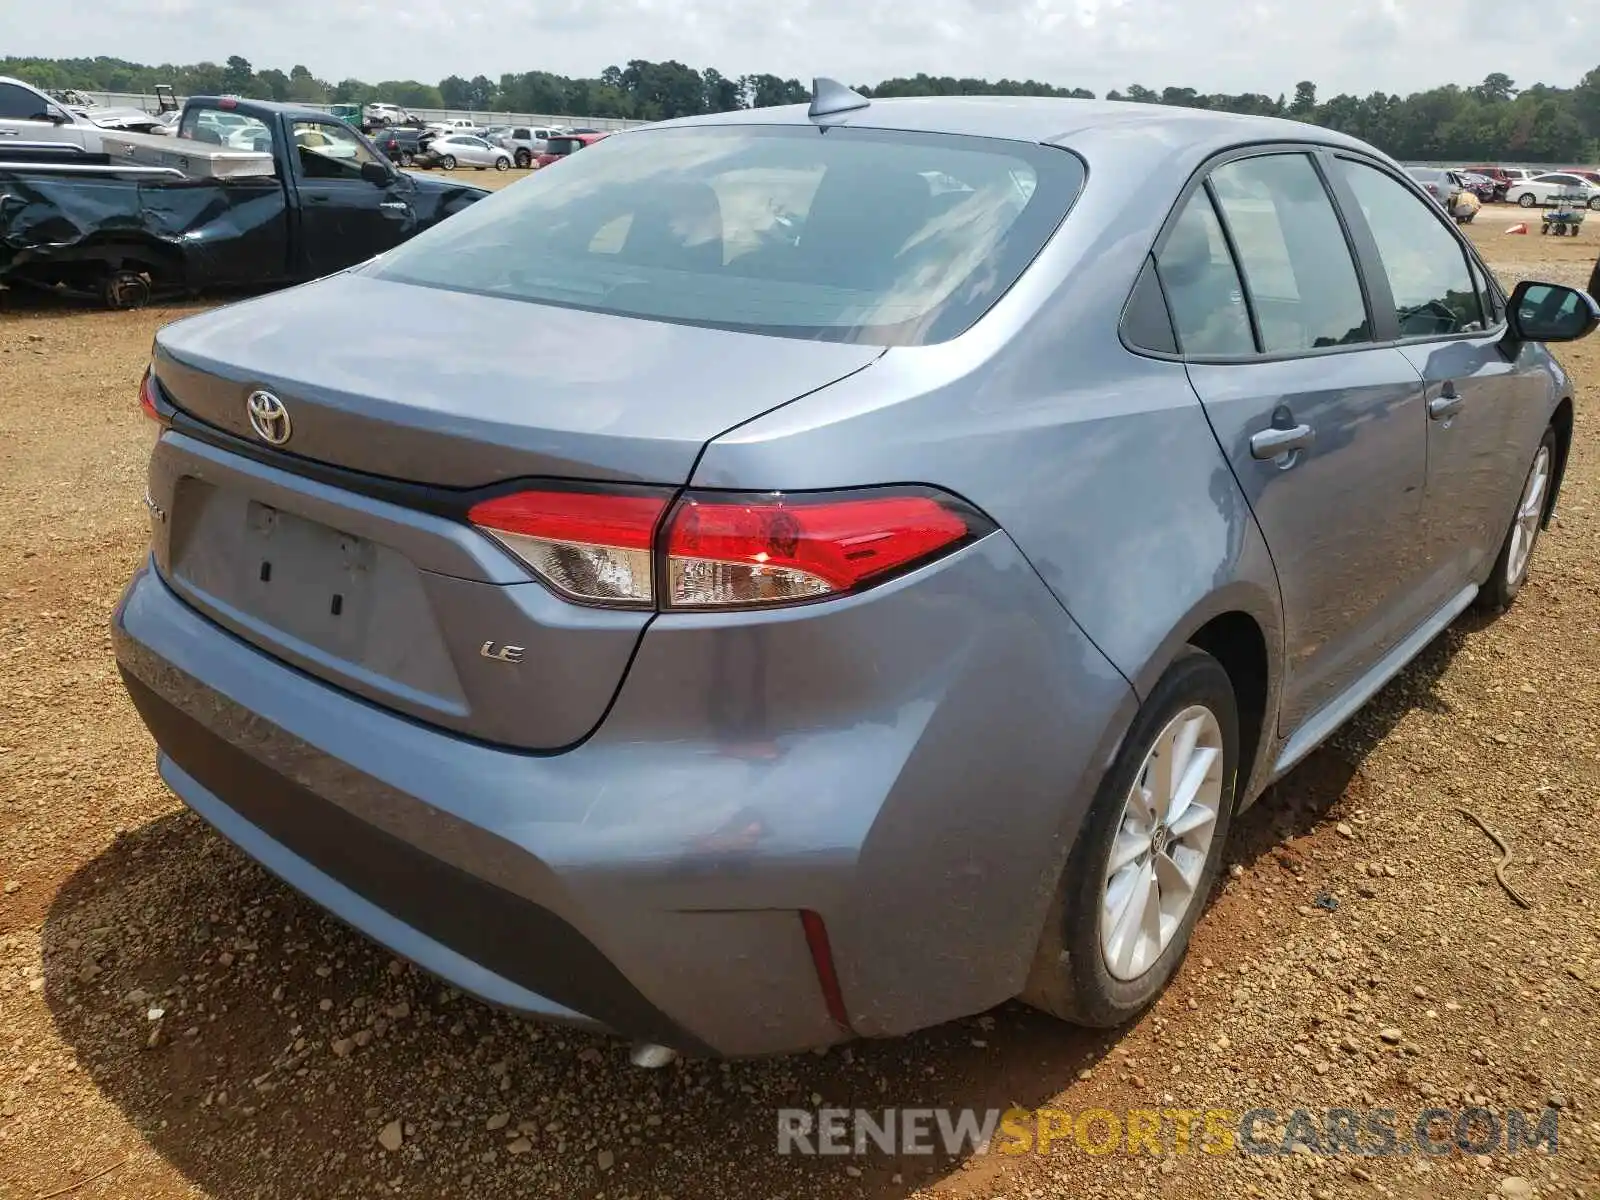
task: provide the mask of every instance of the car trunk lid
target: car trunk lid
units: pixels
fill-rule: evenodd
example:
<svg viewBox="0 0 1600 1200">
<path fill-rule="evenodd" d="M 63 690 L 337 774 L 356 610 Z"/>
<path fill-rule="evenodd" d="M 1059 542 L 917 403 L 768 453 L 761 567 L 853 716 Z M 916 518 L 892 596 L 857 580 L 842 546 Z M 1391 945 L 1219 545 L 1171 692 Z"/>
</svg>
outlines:
<svg viewBox="0 0 1600 1200">
<path fill-rule="evenodd" d="M 671 484 L 684 483 L 703 445 L 724 431 L 864 367 L 883 352 L 878 347 L 757 335 L 582 311 L 345 274 L 175 323 L 157 337 L 157 373 L 175 404 L 198 419 L 244 438 L 256 439 L 245 404 L 251 392 L 264 389 L 280 399 L 292 420 L 286 453 L 375 475 L 449 487 L 477 487 L 511 478 L 534 475 Z M 359 313 L 368 338 L 349 337 L 351 313 Z"/>
<path fill-rule="evenodd" d="M 861 368 L 882 352 L 876 348 L 782 339 L 609 316 L 345 276 L 183 321 L 158 335 L 155 370 L 161 396 L 181 413 L 157 446 L 149 478 L 154 551 L 162 575 L 181 596 L 231 632 L 299 669 L 406 715 L 489 741 L 540 751 L 570 746 L 593 730 L 615 694 L 650 613 L 584 607 L 555 596 L 497 543 L 465 523 L 465 510 L 484 487 L 530 477 L 657 485 L 666 493 L 686 482 L 705 443 L 731 427 Z M 288 416 L 287 436 L 275 447 L 251 424 L 248 397 L 270 391 Z M 354 341 L 343 334 L 351 311 L 363 312 L 373 336 Z"/>
</svg>

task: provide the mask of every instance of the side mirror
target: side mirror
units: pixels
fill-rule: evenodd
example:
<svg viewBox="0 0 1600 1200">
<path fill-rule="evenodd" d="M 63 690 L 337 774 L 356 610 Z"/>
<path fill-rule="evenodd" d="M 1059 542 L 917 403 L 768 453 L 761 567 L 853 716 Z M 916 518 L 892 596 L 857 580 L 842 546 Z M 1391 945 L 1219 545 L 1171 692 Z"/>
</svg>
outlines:
<svg viewBox="0 0 1600 1200">
<path fill-rule="evenodd" d="M 1552 342 L 1577 340 L 1591 333 L 1600 323 L 1600 306 L 1588 293 L 1558 284 L 1524 281 L 1517 284 L 1509 300 L 1507 318 L 1512 335 L 1519 341 Z"/>
<path fill-rule="evenodd" d="M 73 123 L 72 118 L 63 110 L 53 108 L 46 111 L 46 118 L 54 125 L 60 126 Z"/>
<path fill-rule="evenodd" d="M 363 180 L 376 186 L 386 186 L 393 177 L 392 169 L 382 162 L 366 161 L 360 165 L 360 173 Z"/>
</svg>

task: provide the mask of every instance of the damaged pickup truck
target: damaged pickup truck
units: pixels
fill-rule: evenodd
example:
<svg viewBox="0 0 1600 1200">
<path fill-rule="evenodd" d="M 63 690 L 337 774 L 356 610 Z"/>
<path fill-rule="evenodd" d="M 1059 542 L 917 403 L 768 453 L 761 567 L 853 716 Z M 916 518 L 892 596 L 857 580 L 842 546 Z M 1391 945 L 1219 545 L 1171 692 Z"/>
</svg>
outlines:
<svg viewBox="0 0 1600 1200">
<path fill-rule="evenodd" d="M 396 170 L 360 133 L 326 113 L 273 102 L 197 96 L 186 102 L 173 137 L 103 132 L 98 154 L 76 145 L 43 141 L 0 143 L 0 287 L 29 285 L 94 298 L 113 308 L 137 307 L 155 296 L 280 286 L 331 274 L 382 253 L 488 194 L 482 189 Z"/>
</svg>

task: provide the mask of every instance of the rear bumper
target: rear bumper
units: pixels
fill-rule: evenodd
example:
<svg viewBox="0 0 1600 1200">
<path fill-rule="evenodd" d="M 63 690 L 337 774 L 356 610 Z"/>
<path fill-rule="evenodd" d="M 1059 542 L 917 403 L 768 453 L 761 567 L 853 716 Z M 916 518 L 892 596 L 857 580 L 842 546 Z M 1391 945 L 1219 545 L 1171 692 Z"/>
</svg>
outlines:
<svg viewBox="0 0 1600 1200">
<path fill-rule="evenodd" d="M 801 1050 L 850 1036 L 895 1034 L 986 1008 L 1019 991 L 1062 860 L 1134 701 L 1126 684 L 1083 637 L 1001 534 L 865 596 L 784 614 L 656 619 L 610 715 L 590 740 L 560 755 L 537 755 L 481 744 L 398 716 L 294 670 L 236 638 L 181 601 L 148 564 L 132 581 L 112 623 L 117 656 L 130 693 L 159 745 L 161 775 L 182 799 L 251 856 L 359 930 L 469 992 L 541 1018 L 593 1024 L 695 1053 L 739 1055 Z M 798 914 L 815 910 L 826 922 L 851 1028 L 831 1020 Z M 832 653 L 849 654 L 852 670 L 842 673 Z"/>
</svg>

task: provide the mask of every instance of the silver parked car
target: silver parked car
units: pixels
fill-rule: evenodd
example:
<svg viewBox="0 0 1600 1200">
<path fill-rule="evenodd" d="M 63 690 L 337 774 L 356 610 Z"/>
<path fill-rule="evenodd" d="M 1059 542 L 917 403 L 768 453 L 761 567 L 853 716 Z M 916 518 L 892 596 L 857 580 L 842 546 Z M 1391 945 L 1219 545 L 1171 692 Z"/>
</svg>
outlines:
<svg viewBox="0 0 1600 1200">
<path fill-rule="evenodd" d="M 480 169 L 493 168 L 504 171 L 513 165 L 513 156 L 510 152 L 475 135 L 458 134 L 435 137 L 427 149 L 439 158 L 440 165 L 445 169 L 454 169 L 458 164 L 474 166 Z"/>
<path fill-rule="evenodd" d="M 387 947 L 489 1001 L 696 1054 L 748 1055 L 907 1032 L 1016 998 L 1075 1021 L 1111 1026 L 1141 1012 L 1177 968 L 1224 858 L 1232 818 L 1307 755 L 1469 605 L 1503 609 L 1524 585 L 1573 440 L 1573 384 L 1542 343 L 1587 335 L 1600 313 L 1586 293 L 1543 282 L 1502 289 L 1441 209 L 1391 159 L 1331 129 L 1172 107 L 1050 99 L 865 100 L 821 80 L 814 104 L 673 121 L 612 136 L 366 264 L 307 286 L 184 319 L 160 331 L 141 400 L 160 428 L 147 483 L 153 546 L 114 615 L 115 653 L 172 789 L 244 851 Z M 321 333 L 358 309 L 395 336 L 491 348 L 396 362 Z"/>
</svg>

